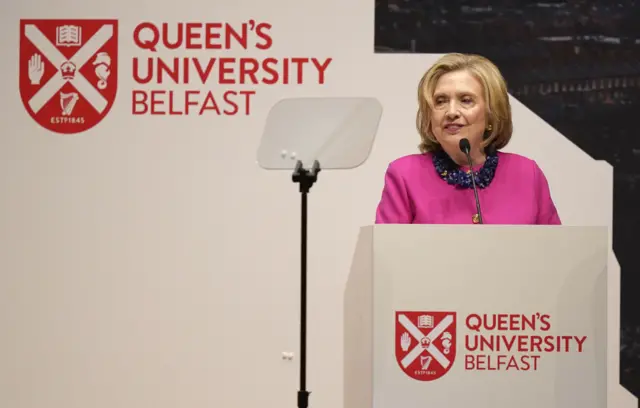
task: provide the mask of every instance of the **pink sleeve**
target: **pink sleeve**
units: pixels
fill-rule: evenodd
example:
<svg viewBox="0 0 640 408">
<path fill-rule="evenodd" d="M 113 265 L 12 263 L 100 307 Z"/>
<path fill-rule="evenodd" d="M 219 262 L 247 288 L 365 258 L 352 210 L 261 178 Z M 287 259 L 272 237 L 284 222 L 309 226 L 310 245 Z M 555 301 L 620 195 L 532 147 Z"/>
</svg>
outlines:
<svg viewBox="0 0 640 408">
<path fill-rule="evenodd" d="M 380 202 L 379 202 L 376 213 L 376 224 L 407 224 L 412 223 L 413 217 L 407 191 L 402 177 L 398 172 L 397 168 L 391 165 L 388 168 L 385 175 L 385 181 Z"/>
<path fill-rule="evenodd" d="M 561 221 L 554 203 L 552 199 L 547 179 L 540 167 L 534 161 L 534 180 L 538 201 L 538 212 L 536 224 L 541 225 L 561 225 Z"/>
</svg>

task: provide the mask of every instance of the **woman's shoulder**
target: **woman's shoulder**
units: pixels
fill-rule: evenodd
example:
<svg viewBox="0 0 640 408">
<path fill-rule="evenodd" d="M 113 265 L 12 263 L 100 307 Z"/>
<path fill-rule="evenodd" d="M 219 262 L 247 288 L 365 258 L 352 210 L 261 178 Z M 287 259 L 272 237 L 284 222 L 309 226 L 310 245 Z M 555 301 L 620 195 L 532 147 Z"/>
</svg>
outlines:
<svg viewBox="0 0 640 408">
<path fill-rule="evenodd" d="M 523 168 L 524 169 L 529 168 L 529 169 L 537 167 L 537 163 L 532 159 L 526 156 L 520 154 L 508 152 L 504 152 L 500 151 L 498 154 L 500 163 L 506 166 Z"/>
<path fill-rule="evenodd" d="M 431 153 L 415 153 L 402 156 L 391 161 L 388 166 L 390 170 L 399 172 L 403 172 L 415 169 L 416 167 L 425 168 L 433 165 L 431 155 Z"/>
<path fill-rule="evenodd" d="M 535 159 L 519 154 L 513 153 L 499 152 L 500 158 L 498 167 L 502 167 L 505 171 L 502 174 L 508 174 L 521 180 L 526 179 L 530 179 L 534 183 L 546 182 L 546 177 L 541 167 Z"/>
</svg>

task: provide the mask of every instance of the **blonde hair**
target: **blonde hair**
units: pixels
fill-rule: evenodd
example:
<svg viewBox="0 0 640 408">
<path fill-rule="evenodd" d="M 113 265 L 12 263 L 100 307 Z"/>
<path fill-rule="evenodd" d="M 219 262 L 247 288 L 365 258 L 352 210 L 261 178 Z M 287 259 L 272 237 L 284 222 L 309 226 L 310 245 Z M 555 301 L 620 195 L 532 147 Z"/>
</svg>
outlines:
<svg viewBox="0 0 640 408">
<path fill-rule="evenodd" d="M 489 135 L 483 142 L 484 149 L 490 145 L 496 150 L 500 149 L 507 145 L 512 135 L 513 129 L 510 106 L 506 83 L 498 68 L 488 59 L 479 55 L 455 53 L 451 53 L 443 56 L 424 74 L 419 83 L 418 90 L 418 110 L 416 120 L 417 129 L 420 135 L 421 141 L 419 148 L 423 153 L 439 150 L 440 146 L 431 131 L 431 110 L 433 106 L 432 96 L 437 82 L 444 74 L 455 71 L 466 70 L 476 77 L 482 83 L 487 109 L 486 114 L 487 124 L 491 129 Z"/>
</svg>

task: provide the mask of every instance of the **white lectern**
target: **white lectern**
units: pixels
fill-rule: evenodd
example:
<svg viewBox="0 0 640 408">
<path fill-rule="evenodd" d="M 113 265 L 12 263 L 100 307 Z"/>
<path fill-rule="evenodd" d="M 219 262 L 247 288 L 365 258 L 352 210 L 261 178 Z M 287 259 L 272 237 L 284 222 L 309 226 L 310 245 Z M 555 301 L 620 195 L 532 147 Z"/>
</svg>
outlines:
<svg viewBox="0 0 640 408">
<path fill-rule="evenodd" d="M 606 408 L 607 336 L 607 274 L 608 232 L 606 227 L 451 225 L 377 225 L 362 228 L 345 293 L 344 350 L 345 408 L 455 408 L 470 407 L 493 408 Z"/>
</svg>

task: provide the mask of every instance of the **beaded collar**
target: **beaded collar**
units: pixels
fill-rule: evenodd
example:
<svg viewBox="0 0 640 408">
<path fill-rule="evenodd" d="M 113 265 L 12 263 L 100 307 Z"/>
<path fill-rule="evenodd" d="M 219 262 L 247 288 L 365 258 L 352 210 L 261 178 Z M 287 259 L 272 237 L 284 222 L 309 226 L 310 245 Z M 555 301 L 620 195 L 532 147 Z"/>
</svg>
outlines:
<svg viewBox="0 0 640 408">
<path fill-rule="evenodd" d="M 472 188 L 471 172 L 465 172 L 443 151 L 441 150 L 436 152 L 431 156 L 436 170 L 440 177 L 449 184 L 457 186 L 461 188 Z M 495 150 L 488 153 L 484 164 L 479 171 L 474 171 L 476 186 L 479 188 L 485 188 L 489 186 L 494 177 L 498 164 L 498 156 Z"/>
</svg>

